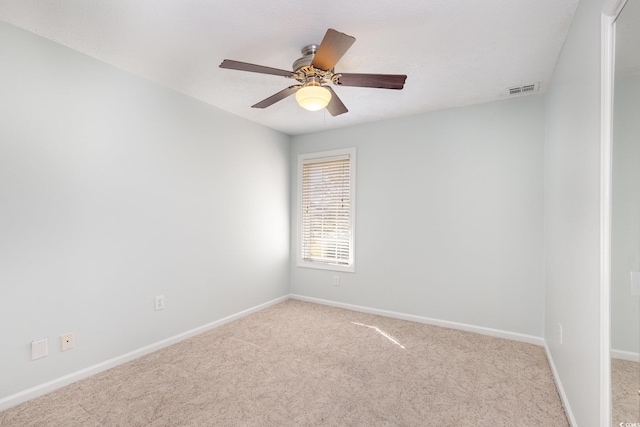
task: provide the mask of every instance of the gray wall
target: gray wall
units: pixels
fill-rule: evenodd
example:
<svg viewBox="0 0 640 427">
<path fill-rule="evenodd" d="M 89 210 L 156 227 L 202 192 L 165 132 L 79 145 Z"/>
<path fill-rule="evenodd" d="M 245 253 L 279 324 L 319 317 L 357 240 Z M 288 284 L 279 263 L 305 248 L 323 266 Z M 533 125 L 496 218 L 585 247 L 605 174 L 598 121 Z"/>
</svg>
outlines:
<svg viewBox="0 0 640 427">
<path fill-rule="evenodd" d="M 615 85 L 613 135 L 613 149 L 612 236 L 611 248 L 612 252 L 611 327 L 611 349 L 638 354 L 640 350 L 640 298 L 630 295 L 630 271 L 640 271 L 640 120 L 640 74 L 624 76 L 616 76 Z"/>
<path fill-rule="evenodd" d="M 539 95 L 425 114 L 343 129 L 293 137 L 291 162 L 292 200 L 292 252 L 296 247 L 296 171 L 298 154 L 353 146 L 357 147 L 355 273 L 341 273 L 297 267 L 292 253 L 291 293 L 312 297 L 541 337 L 543 333 L 543 186 L 544 101 Z M 332 286 L 333 275 L 339 275 L 341 286 Z"/>
<path fill-rule="evenodd" d="M 17 392 L 288 294 L 289 252 L 289 137 L 239 118 L 0 22 L 0 279 L 0 399 Z M 31 362 L 29 342 L 46 336 L 49 340 L 49 357 Z M 59 335 L 75 332 L 76 349 L 60 353 Z M 166 310 L 154 312 L 154 295 L 165 294 Z"/>
<path fill-rule="evenodd" d="M 599 425 L 600 421 L 600 282 L 600 39 L 600 19 L 604 2 L 600 0 L 587 0 L 579 3 L 573 22 L 557 64 L 552 83 L 546 97 L 545 192 L 545 337 L 549 351 L 578 426 L 586 427 Z M 558 324 L 563 326 L 563 345 L 558 340 Z"/>
</svg>

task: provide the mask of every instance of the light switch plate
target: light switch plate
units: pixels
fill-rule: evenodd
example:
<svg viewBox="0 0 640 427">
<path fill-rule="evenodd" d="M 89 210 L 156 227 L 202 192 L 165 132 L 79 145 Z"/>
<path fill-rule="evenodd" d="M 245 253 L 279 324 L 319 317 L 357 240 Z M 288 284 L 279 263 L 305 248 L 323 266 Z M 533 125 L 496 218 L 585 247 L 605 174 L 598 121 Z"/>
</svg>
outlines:
<svg viewBox="0 0 640 427">
<path fill-rule="evenodd" d="M 160 295 L 155 297 L 155 311 L 162 310 L 165 308 L 165 304 L 164 295 Z"/>
<path fill-rule="evenodd" d="M 31 352 L 32 360 L 35 360 L 44 357 L 48 356 L 48 341 L 45 337 L 45 339 L 37 340 L 31 342 Z"/>
<path fill-rule="evenodd" d="M 631 295 L 634 296 L 640 297 L 640 272 L 631 271 Z"/>
</svg>

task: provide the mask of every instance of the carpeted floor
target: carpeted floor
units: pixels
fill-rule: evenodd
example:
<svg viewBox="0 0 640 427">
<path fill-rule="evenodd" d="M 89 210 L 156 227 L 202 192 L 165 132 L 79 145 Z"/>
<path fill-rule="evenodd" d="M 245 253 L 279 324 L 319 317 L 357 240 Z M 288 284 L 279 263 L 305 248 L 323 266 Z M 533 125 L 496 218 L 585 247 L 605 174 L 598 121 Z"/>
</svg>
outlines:
<svg viewBox="0 0 640 427">
<path fill-rule="evenodd" d="M 0 413 L 0 425 L 7 426 L 424 426 L 568 426 L 543 348 L 538 346 L 449 329 L 366 314 L 293 300 L 289 300 L 264 310 Z"/>
<path fill-rule="evenodd" d="M 612 380 L 612 426 L 619 426 L 622 422 L 623 424 L 632 423 L 640 423 L 640 396 L 638 391 L 640 387 L 640 363 L 617 359 L 612 359 L 611 364 Z"/>
</svg>

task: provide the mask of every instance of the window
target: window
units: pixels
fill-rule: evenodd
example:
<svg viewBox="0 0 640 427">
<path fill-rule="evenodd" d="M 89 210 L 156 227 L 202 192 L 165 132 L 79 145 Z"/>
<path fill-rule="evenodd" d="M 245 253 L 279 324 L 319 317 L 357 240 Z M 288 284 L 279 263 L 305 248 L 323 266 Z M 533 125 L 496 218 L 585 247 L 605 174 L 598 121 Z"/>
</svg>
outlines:
<svg viewBox="0 0 640 427">
<path fill-rule="evenodd" d="M 355 167 L 355 148 L 300 155 L 298 165 L 298 266 L 354 272 L 354 257 Z"/>
</svg>

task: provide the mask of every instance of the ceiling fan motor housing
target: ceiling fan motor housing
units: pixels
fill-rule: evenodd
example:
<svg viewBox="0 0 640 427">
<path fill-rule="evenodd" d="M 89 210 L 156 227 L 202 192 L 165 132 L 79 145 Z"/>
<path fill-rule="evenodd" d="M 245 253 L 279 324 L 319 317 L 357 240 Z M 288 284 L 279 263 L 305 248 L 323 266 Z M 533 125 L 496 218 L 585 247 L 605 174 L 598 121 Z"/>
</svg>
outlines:
<svg viewBox="0 0 640 427">
<path fill-rule="evenodd" d="M 318 86 L 326 83 L 333 82 L 335 83 L 333 79 L 337 79 L 340 75 L 334 74 L 333 69 L 329 70 L 324 70 L 317 68 L 312 65 L 312 62 L 319 47 L 318 45 L 312 44 L 304 47 L 301 51 L 303 56 L 295 61 L 292 66 L 293 70 L 293 77 L 305 86 Z"/>
<path fill-rule="evenodd" d="M 318 45 L 312 44 L 304 47 L 301 51 L 303 56 L 295 61 L 292 66 L 293 71 L 295 72 L 299 71 L 302 67 L 311 65 L 311 63 L 319 47 Z"/>
</svg>

